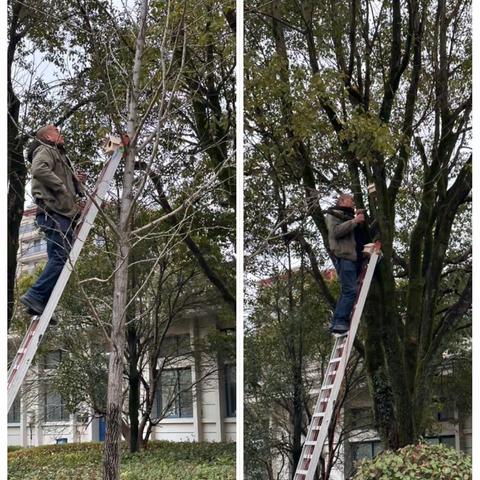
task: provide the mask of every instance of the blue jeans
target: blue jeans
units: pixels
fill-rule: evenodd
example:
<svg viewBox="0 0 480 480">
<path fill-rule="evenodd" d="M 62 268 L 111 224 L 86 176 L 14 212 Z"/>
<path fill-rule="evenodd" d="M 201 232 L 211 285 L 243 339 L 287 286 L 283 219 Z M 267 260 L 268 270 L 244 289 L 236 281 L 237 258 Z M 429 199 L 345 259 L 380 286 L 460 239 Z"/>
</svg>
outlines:
<svg viewBox="0 0 480 480">
<path fill-rule="evenodd" d="M 27 291 L 26 296 L 32 298 L 44 305 L 46 305 L 53 289 L 68 258 L 74 238 L 74 230 L 75 224 L 73 219 L 54 213 L 36 215 L 36 220 L 37 224 L 46 236 L 48 260 L 46 266 L 34 285 Z"/>
<path fill-rule="evenodd" d="M 331 328 L 348 328 L 350 323 L 350 316 L 356 298 L 357 282 L 358 273 L 357 272 L 357 262 L 355 262 L 341 258 L 336 258 L 335 267 L 340 280 L 341 291 L 331 323 Z"/>
</svg>

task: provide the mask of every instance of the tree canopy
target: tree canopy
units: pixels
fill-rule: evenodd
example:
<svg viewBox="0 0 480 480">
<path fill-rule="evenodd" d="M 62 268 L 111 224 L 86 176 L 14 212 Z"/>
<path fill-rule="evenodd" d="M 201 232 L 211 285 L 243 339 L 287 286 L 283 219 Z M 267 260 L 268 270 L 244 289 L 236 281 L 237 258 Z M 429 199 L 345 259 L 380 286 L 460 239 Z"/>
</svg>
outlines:
<svg viewBox="0 0 480 480">
<path fill-rule="evenodd" d="M 470 339 L 471 314 L 471 30 L 470 1 L 391 1 L 379 2 L 339 1 L 293 3 L 278 0 L 250 3 L 246 9 L 245 120 L 247 135 L 245 177 L 245 219 L 247 264 L 250 274 L 262 277 L 283 260 L 282 245 L 288 240 L 308 252 L 311 273 L 317 284 L 319 296 L 333 307 L 335 300 L 320 273 L 331 257 L 324 214 L 339 192 L 352 192 L 358 208 L 366 208 L 369 240 L 381 239 L 383 254 L 368 299 L 360 335 L 375 411 L 376 425 L 386 446 L 397 448 L 420 438 L 429 422 L 428 407 L 431 400 L 432 380 L 441 367 L 444 352 L 458 334 Z M 371 184 L 375 192 L 366 191 Z"/>
</svg>

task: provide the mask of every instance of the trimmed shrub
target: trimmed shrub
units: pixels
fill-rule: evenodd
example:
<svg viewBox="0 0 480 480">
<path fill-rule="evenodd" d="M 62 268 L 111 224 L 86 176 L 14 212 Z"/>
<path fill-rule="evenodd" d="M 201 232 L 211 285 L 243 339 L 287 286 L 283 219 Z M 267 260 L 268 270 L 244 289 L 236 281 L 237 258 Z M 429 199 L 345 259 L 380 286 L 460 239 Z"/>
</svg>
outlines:
<svg viewBox="0 0 480 480">
<path fill-rule="evenodd" d="M 203 443 L 187 442 L 183 443 L 150 441 L 146 449 L 136 454 L 129 454 L 126 445 L 122 445 L 121 469 L 120 480 L 176 480 L 180 477 L 184 480 L 233 480 L 235 476 L 235 444 Z M 73 479 L 92 480 L 102 480 L 102 465 L 103 443 L 83 443 L 83 444 L 53 445 L 16 450 L 8 454 L 8 480 L 69 480 Z"/>
<path fill-rule="evenodd" d="M 374 460 L 363 460 L 359 465 L 353 480 L 468 480 L 472 480 L 472 462 L 471 457 L 442 445 L 417 444 L 407 446 L 395 452 L 387 451 L 379 455 Z"/>
</svg>

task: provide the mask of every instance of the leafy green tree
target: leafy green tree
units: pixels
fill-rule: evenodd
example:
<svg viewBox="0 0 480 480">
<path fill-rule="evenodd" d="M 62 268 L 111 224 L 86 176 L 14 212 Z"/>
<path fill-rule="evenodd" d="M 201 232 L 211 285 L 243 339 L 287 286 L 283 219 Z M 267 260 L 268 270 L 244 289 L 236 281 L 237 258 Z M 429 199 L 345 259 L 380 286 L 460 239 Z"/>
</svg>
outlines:
<svg viewBox="0 0 480 480">
<path fill-rule="evenodd" d="M 49 94 L 26 97 L 41 108 L 32 118 L 25 114 L 24 123 L 33 126 L 31 131 L 52 118 L 52 111 L 61 110 L 56 123 L 65 123 L 66 137 L 71 139 L 71 157 L 90 173 L 92 185 L 101 165 L 97 151 L 99 140 L 107 131 L 128 132 L 130 142 L 122 167 L 117 173 L 109 201 L 115 208 L 104 208 L 101 213 L 115 239 L 111 249 L 113 262 L 107 264 L 114 276 L 114 288 L 110 289 L 113 301 L 109 308 L 104 297 L 95 295 L 85 300 L 96 322 L 103 327 L 111 345 L 106 453 L 105 460 L 105 478 L 115 478 L 119 460 L 118 437 L 121 427 L 121 391 L 127 320 L 132 299 L 136 298 L 143 286 L 131 281 L 135 263 L 131 256 L 142 239 L 170 238 L 171 243 L 183 240 L 204 274 L 220 293 L 232 313 L 235 308 L 233 262 L 234 188 L 233 147 L 234 115 L 233 58 L 232 5 L 213 1 L 197 2 L 140 2 L 129 10 L 96 1 L 64 5 L 59 1 L 53 6 L 61 12 L 50 19 L 40 18 L 59 36 L 32 41 L 31 52 L 48 51 L 46 58 L 63 76 L 60 87 L 49 90 Z M 146 210 L 156 212 L 149 223 L 140 223 L 138 212 Z M 24 190 L 11 190 L 16 206 L 24 204 Z M 73 105 L 68 116 L 58 106 L 65 100 Z M 20 50 L 17 62 L 27 62 L 29 53 Z M 12 33 L 18 27 L 12 8 Z M 12 223 L 12 236 L 18 236 L 18 229 Z M 66 81 L 71 67 L 75 74 Z M 58 28 L 59 21 L 64 21 L 65 27 Z M 11 259 L 17 251 L 13 244 Z M 13 285 L 14 267 L 10 271 Z M 171 226 L 165 232 L 163 224 Z M 20 180 L 25 185 L 25 174 Z"/>
<path fill-rule="evenodd" d="M 246 150 L 246 246 L 251 274 L 261 272 L 261 256 L 288 235 L 310 252 L 311 272 L 320 289 L 319 293 L 333 308 L 334 300 L 318 274 L 318 265 L 328 264 L 329 250 L 324 213 L 337 192 L 352 190 L 357 207 L 368 208 L 367 220 L 370 240 L 381 239 L 384 257 L 377 270 L 366 307 L 361 338 L 375 412 L 375 421 L 385 445 L 393 449 L 413 442 L 421 436 L 430 422 L 428 411 L 432 398 L 432 380 L 453 337 L 460 331 L 468 342 L 471 299 L 471 31 L 470 2 L 416 1 L 404 3 L 396 0 L 380 3 L 351 1 L 294 4 L 278 0 L 268 3 L 252 2 L 246 10 L 246 125 L 249 140 Z M 367 185 L 374 185 L 375 192 L 367 192 Z"/>
</svg>

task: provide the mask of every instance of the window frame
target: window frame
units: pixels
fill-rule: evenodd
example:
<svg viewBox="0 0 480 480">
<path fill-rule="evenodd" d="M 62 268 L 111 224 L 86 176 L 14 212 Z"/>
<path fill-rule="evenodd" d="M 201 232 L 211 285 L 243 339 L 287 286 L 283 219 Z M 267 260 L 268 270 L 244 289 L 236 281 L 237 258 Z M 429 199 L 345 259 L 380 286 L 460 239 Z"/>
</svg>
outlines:
<svg viewBox="0 0 480 480">
<path fill-rule="evenodd" d="M 224 388 L 225 410 L 225 418 L 236 418 L 236 363 L 225 363 L 223 368 L 224 382 Z M 230 370 L 234 370 L 233 376 L 231 376 Z M 230 388 L 233 387 L 234 391 L 230 393 Z M 234 380 L 230 383 L 229 380 Z"/>
<path fill-rule="evenodd" d="M 44 391 L 43 399 L 44 403 L 43 405 L 44 409 L 44 423 L 65 423 L 70 421 L 70 417 L 71 413 L 67 410 L 65 402 L 60 394 L 53 389 L 49 389 L 45 386 Z M 49 395 L 58 397 L 60 402 L 58 403 L 51 403 L 48 401 Z M 54 409 L 53 412 L 56 412 L 58 408 L 61 414 L 52 418 L 52 412 L 48 409 Z"/>
<path fill-rule="evenodd" d="M 17 395 L 10 409 L 7 414 L 7 424 L 20 424 L 21 422 L 21 399 L 19 395 Z M 16 420 L 16 419 L 18 415 L 18 420 Z"/>
<path fill-rule="evenodd" d="M 192 369 L 191 365 L 186 367 L 172 368 L 165 369 L 162 371 L 156 392 L 155 409 L 156 409 L 155 414 L 156 418 L 167 419 L 193 419 L 194 415 L 193 403 L 193 392 Z M 168 410 L 164 412 L 163 399 L 163 386 L 174 387 L 174 398 Z M 168 372 L 174 372 L 175 380 L 174 385 L 166 384 L 164 380 L 162 383 L 162 376 Z M 183 384 L 180 373 L 189 371 L 189 388 L 182 390 Z M 185 400 L 191 404 L 186 407 L 182 404 Z M 173 413 L 168 413 L 173 408 Z M 188 399 L 184 399 L 186 395 Z M 186 415 L 184 412 L 186 409 Z"/>
</svg>

